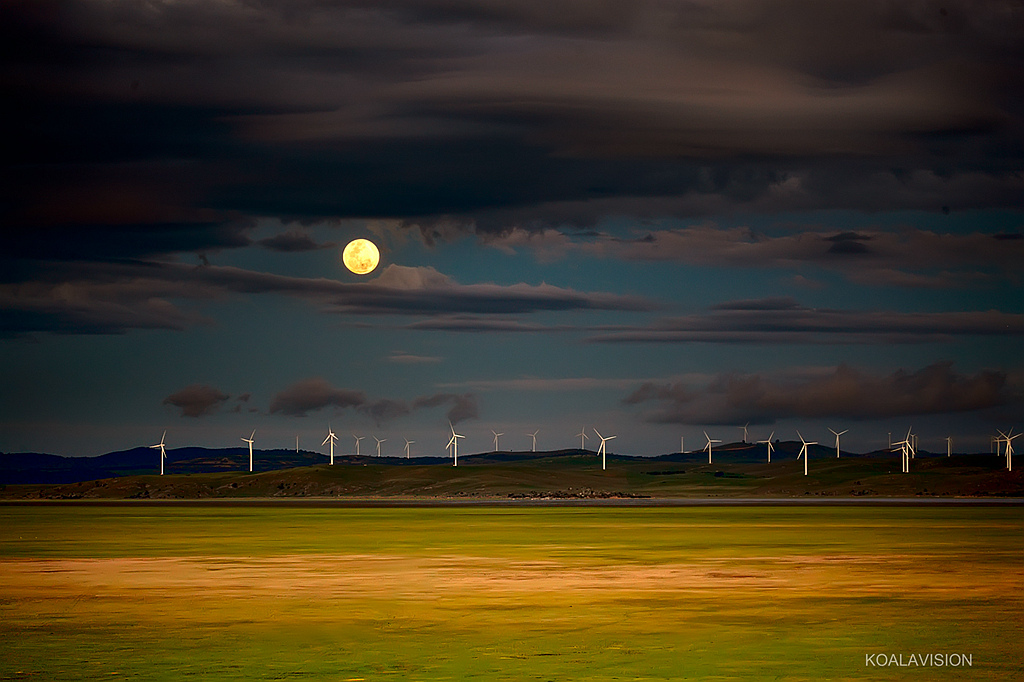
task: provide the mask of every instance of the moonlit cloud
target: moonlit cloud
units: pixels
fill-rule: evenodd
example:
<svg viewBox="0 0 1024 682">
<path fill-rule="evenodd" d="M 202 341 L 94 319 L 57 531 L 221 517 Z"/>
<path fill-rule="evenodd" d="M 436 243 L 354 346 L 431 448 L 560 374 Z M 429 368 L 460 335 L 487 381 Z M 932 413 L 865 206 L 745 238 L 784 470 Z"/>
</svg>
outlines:
<svg viewBox="0 0 1024 682">
<path fill-rule="evenodd" d="M 395 314 L 418 316 L 463 313 L 482 315 L 503 315 L 556 310 L 643 310 L 656 308 L 654 303 L 635 296 L 582 292 L 546 285 L 459 284 L 432 268 L 387 267 L 377 279 L 366 283 L 349 283 L 323 278 L 290 277 L 226 266 L 191 267 L 165 263 L 138 264 L 64 264 L 49 269 L 40 279 L 14 283 L 0 283 L 0 317 L 4 333 L 12 335 L 37 331 L 110 334 L 141 328 L 182 329 L 209 321 L 184 307 L 184 302 L 222 299 L 234 295 L 283 295 L 304 300 L 324 312 L 366 315 Z"/>
</svg>

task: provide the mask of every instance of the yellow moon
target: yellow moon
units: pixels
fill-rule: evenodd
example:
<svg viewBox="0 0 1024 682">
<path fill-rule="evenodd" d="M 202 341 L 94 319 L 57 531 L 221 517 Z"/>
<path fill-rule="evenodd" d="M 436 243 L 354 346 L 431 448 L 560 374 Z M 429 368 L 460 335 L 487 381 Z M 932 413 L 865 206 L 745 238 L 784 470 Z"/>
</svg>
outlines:
<svg viewBox="0 0 1024 682">
<path fill-rule="evenodd" d="M 378 248 L 369 240 L 360 238 L 352 241 L 345 247 L 342 258 L 345 266 L 355 274 L 363 275 L 372 272 L 378 264 L 380 256 Z"/>
</svg>

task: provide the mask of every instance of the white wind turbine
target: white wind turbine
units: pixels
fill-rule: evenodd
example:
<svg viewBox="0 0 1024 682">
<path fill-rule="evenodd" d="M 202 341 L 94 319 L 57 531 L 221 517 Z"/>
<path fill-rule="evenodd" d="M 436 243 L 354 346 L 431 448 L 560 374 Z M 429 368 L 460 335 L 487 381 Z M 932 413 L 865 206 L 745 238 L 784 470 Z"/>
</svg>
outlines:
<svg viewBox="0 0 1024 682">
<path fill-rule="evenodd" d="M 892 444 L 895 446 L 899 446 L 901 449 L 902 463 L 902 473 L 909 473 L 910 460 L 913 452 L 913 444 L 911 430 L 913 429 L 908 429 L 907 437 L 902 441 Z"/>
<path fill-rule="evenodd" d="M 506 434 L 502 433 L 495 432 L 492 428 L 492 433 L 494 436 L 494 451 L 498 453 L 499 447 L 499 437 Z"/>
<path fill-rule="evenodd" d="M 330 464 L 333 465 L 334 463 L 334 448 L 337 438 L 330 425 L 329 426 L 329 432 L 327 436 L 323 442 L 322 441 L 322 446 L 330 442 Z"/>
<path fill-rule="evenodd" d="M 452 447 L 453 450 L 454 462 L 453 466 L 457 467 L 458 457 L 458 439 L 465 438 L 465 436 L 457 433 L 454 428 L 453 424 L 449 421 L 450 428 L 453 436 L 449 442 L 449 447 Z"/>
<path fill-rule="evenodd" d="M 837 458 L 841 457 L 840 456 L 840 436 L 848 432 L 848 430 L 844 430 L 840 432 L 836 432 L 830 428 L 828 430 L 834 434 L 836 438 L 836 448 Z"/>
<path fill-rule="evenodd" d="M 606 470 L 606 445 L 607 441 L 617 438 L 617 436 L 615 435 L 608 437 L 604 437 L 594 428 L 595 433 L 601 441 L 599 448 L 599 453 L 602 457 L 602 470 Z"/>
<path fill-rule="evenodd" d="M 766 458 L 769 464 L 771 460 L 771 455 L 773 448 L 772 442 L 772 438 L 774 435 L 774 430 L 768 439 L 761 441 L 757 441 L 758 444 L 766 444 L 768 457 Z"/>
<path fill-rule="evenodd" d="M 296 454 L 299 454 L 299 437 L 297 434 L 296 439 Z"/>
<path fill-rule="evenodd" d="M 356 455 L 360 457 L 360 446 L 359 444 L 361 440 L 365 438 L 366 437 L 358 436 L 354 434 L 353 433 L 354 440 L 355 438 L 356 451 Z"/>
<path fill-rule="evenodd" d="M 249 438 L 250 439 L 241 438 L 243 441 L 248 443 L 249 449 L 249 471 L 252 472 L 253 470 L 253 444 L 254 440 L 255 428 Z"/>
<path fill-rule="evenodd" d="M 707 445 L 702 449 L 707 451 L 709 456 L 709 464 L 713 463 L 712 462 L 712 443 L 720 443 L 723 441 L 716 439 L 711 439 L 704 430 L 704 434 L 707 440 Z"/>
<path fill-rule="evenodd" d="M 376 442 L 377 457 L 381 457 L 381 447 L 382 443 L 387 441 L 387 439 L 379 439 L 375 436 L 373 436 Z"/>
<path fill-rule="evenodd" d="M 410 452 L 410 448 L 411 444 L 415 443 L 415 441 L 411 441 L 407 439 L 405 439 L 405 451 L 407 459 L 411 458 Z"/>
<path fill-rule="evenodd" d="M 585 426 L 581 430 L 580 434 L 575 434 L 581 438 L 581 451 L 585 451 L 585 442 L 588 438 L 585 432 Z"/>
<path fill-rule="evenodd" d="M 164 462 L 166 457 L 165 444 L 166 429 L 162 436 L 161 441 L 157 444 L 149 446 L 150 449 L 160 449 L 160 475 L 164 475 Z"/>
<path fill-rule="evenodd" d="M 740 427 L 742 429 L 743 433 L 743 443 L 747 443 L 749 421 L 744 426 Z"/>
<path fill-rule="evenodd" d="M 947 457 L 951 457 L 952 441 L 951 435 L 946 437 L 947 445 Z"/>
<path fill-rule="evenodd" d="M 809 442 L 805 441 L 798 430 L 798 435 L 802 443 L 802 446 L 799 454 L 798 455 L 798 461 L 802 455 L 803 456 L 805 465 L 805 476 L 808 475 L 808 446 L 814 444 L 819 444 L 816 442 Z"/>
<path fill-rule="evenodd" d="M 997 431 L 1000 435 L 1000 442 L 1005 443 L 1005 456 L 1008 470 L 1012 472 L 1012 456 L 1014 452 L 1011 442 L 1022 434 L 1013 435 L 1013 431 L 1012 427 L 1008 433 L 1004 433 L 1001 431 Z"/>
<path fill-rule="evenodd" d="M 536 452 L 536 436 L 538 432 L 539 434 L 539 429 L 537 430 L 531 434 L 526 434 L 529 435 L 532 439 L 532 452 Z"/>
<path fill-rule="evenodd" d="M 680 454 L 681 454 L 685 453 L 684 438 L 684 436 L 680 436 Z"/>
</svg>

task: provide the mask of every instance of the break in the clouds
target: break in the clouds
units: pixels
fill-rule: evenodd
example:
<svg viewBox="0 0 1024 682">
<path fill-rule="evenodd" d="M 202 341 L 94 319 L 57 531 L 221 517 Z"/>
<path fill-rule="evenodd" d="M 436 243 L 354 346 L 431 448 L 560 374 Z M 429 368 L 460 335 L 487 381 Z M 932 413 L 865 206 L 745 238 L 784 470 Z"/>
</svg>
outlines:
<svg viewBox="0 0 1024 682">
<path fill-rule="evenodd" d="M 812 208 L 925 209 L 1018 206 L 1022 185 L 1021 105 L 1024 10 L 1013 0 L 896 3 L 835 0 L 694 3 L 682 2 L 581 3 L 564 0 L 429 2 L 242 3 L 44 0 L 2 4 L 0 38 L 6 46 L 2 82 L 18 144 L 7 157 L 6 251 L 39 256 L 86 257 L 208 249 L 245 243 L 246 233 L 215 226 L 245 224 L 255 216 L 310 219 L 350 216 L 408 218 L 425 227 L 447 216 L 461 216 L 480 231 L 504 231 L 511 225 L 583 223 L 608 215 L 696 215 L 737 209 L 773 211 Z M 310 245 L 293 239 L 276 241 L 285 248 Z M 85 241 L 77 228 L 86 224 L 92 236 Z"/>
<path fill-rule="evenodd" d="M 581 292 L 544 284 L 532 285 L 459 284 L 431 267 L 412 268 L 390 264 L 377 279 L 364 283 L 349 283 L 331 279 L 291 277 L 224 266 L 186 266 L 169 263 L 102 264 L 65 263 L 33 272 L 27 281 L 0 283 L 0 328 L 7 336 L 33 332 L 104 334 L 122 333 L 130 329 L 182 329 L 209 321 L 182 303 L 215 300 L 235 295 L 277 294 L 302 299 L 328 313 L 368 315 L 394 314 L 431 316 L 450 313 L 488 315 L 577 310 L 650 310 L 657 304 L 639 297 L 595 292 Z"/>
<path fill-rule="evenodd" d="M 162 402 L 166 405 L 170 405 L 180 409 L 180 416 L 197 418 L 209 415 L 213 413 L 231 397 L 217 388 L 204 384 L 192 384 L 166 397 Z"/>
<path fill-rule="evenodd" d="M 684 383 L 645 383 L 624 399 L 627 405 L 641 405 L 652 402 L 658 407 L 644 416 L 650 422 L 700 425 L 751 424 L 770 424 L 783 419 L 839 418 L 857 420 L 971 412 L 1024 401 L 1024 377 L 1011 375 L 1002 370 L 984 371 L 971 375 L 957 373 L 950 362 L 939 362 L 915 371 L 900 370 L 888 375 L 879 375 L 843 365 L 824 375 L 809 377 L 778 377 L 756 374 L 725 374 L 700 387 Z"/>
</svg>

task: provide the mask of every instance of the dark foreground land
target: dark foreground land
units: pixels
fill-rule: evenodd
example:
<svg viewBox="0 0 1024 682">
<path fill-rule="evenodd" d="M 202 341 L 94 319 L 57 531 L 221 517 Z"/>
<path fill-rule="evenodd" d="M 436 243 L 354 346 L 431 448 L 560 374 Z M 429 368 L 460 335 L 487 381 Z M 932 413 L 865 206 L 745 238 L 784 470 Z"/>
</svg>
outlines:
<svg viewBox="0 0 1024 682">
<path fill-rule="evenodd" d="M 72 502 L 59 505 L 0 505 L 0 679 L 91 680 L 282 680 L 732 680 L 905 679 L 1010 680 L 1024 675 L 1024 553 L 1019 506 L 612 507 L 504 507 L 374 508 L 200 503 L 91 505 Z"/>
<path fill-rule="evenodd" d="M 1007 471 L 1005 457 L 986 454 L 951 456 L 924 453 L 912 460 L 910 473 L 902 474 L 899 455 L 884 453 L 836 456 L 826 448 L 812 453 L 807 477 L 803 465 L 783 443 L 770 464 L 765 461 L 763 446 L 733 446 L 716 452 L 712 465 L 703 453 L 647 458 L 610 456 L 604 472 L 596 454 L 574 450 L 551 453 L 494 453 L 462 457 L 457 468 L 448 460 L 433 458 L 412 459 L 339 456 L 334 466 L 285 459 L 271 462 L 278 467 L 249 473 L 245 463 L 218 455 L 171 462 L 165 477 L 130 469 L 123 475 L 61 483 L 8 484 L 0 487 L 0 500 L 144 499 L 168 500 L 278 498 L 468 500 L 750 499 L 863 498 L 1024 498 L 1024 472 Z M 44 475 L 69 475 L 67 469 L 53 469 Z M 21 470 L 7 479 L 23 480 L 29 475 Z"/>
</svg>

